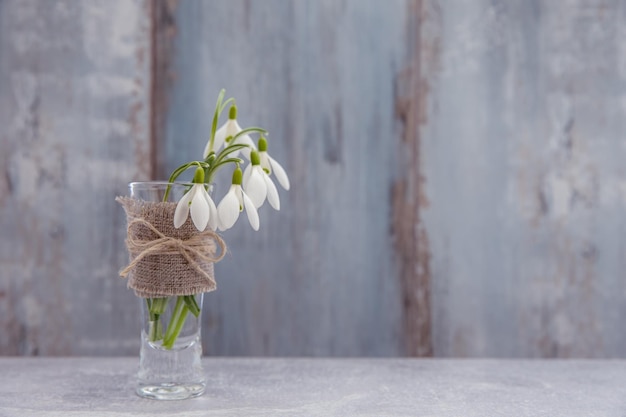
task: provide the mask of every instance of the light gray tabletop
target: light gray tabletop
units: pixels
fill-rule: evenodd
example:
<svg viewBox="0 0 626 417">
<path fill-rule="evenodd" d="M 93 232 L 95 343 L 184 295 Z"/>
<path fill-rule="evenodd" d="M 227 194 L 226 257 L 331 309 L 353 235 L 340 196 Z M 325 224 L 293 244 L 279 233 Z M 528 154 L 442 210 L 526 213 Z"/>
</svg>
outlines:
<svg viewBox="0 0 626 417">
<path fill-rule="evenodd" d="M 152 415 L 189 416 L 372 416 L 569 416 L 626 416 L 626 361 L 584 360 L 451 360 L 429 359 L 276 359 L 210 358 L 204 359 L 204 368 L 208 378 L 208 389 L 204 396 L 189 400 L 165 402 L 143 399 L 134 394 L 134 376 L 138 358 L 0 358 L 0 416 L 129 416 Z"/>
</svg>

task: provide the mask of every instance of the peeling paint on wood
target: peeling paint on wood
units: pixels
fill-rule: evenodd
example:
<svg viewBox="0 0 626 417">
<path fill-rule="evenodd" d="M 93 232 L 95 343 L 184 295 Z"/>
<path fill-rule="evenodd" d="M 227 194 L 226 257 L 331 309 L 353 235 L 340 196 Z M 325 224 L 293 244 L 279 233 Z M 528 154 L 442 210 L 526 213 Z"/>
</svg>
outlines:
<svg viewBox="0 0 626 417">
<path fill-rule="evenodd" d="M 152 38 L 150 103 L 151 149 L 151 179 L 166 179 L 170 173 L 165 171 L 165 162 L 168 154 L 164 151 L 166 120 L 168 111 L 168 95 L 175 80 L 175 75 L 172 69 L 171 64 L 173 53 L 174 41 L 176 34 L 175 12 L 178 4 L 178 0 L 149 0 L 148 5 L 152 23 Z"/>
<path fill-rule="evenodd" d="M 408 12 L 407 46 L 408 66 L 400 75 L 397 81 L 397 96 L 396 114 L 402 125 L 402 140 L 398 145 L 401 170 L 392 187 L 393 231 L 395 252 L 398 259 L 398 268 L 402 291 L 403 321 L 403 339 L 405 346 L 405 353 L 412 356 L 433 356 L 431 308 L 431 288 L 430 251 L 427 233 L 420 219 L 421 211 L 428 208 L 428 200 L 425 194 L 425 178 L 421 171 L 421 126 L 427 122 L 428 88 L 428 68 L 432 67 L 435 56 L 426 56 L 425 52 L 433 47 L 435 41 L 429 37 L 429 33 L 425 29 L 426 4 L 421 1 L 412 1 L 407 4 Z"/>
<path fill-rule="evenodd" d="M 0 290 L 4 295 L 0 302 L 0 354 L 41 355 L 103 354 L 111 355 L 136 353 L 124 341 L 132 337 L 134 348 L 138 345 L 134 319 L 137 309 L 132 296 L 116 281 L 117 271 L 126 258 L 123 246 L 123 214 L 112 198 L 124 191 L 128 179 L 146 179 L 149 174 L 148 107 L 148 66 L 150 21 L 142 1 L 24 1 L 0 2 L 0 164 L 3 174 L 1 184 Z"/>
<path fill-rule="evenodd" d="M 205 352 L 218 355 L 403 355 L 401 292 L 391 240 L 391 205 L 388 190 L 395 174 L 396 149 L 402 135 L 395 131 L 394 81 L 398 70 L 407 67 L 405 55 L 407 2 L 334 1 L 180 2 L 176 11 L 176 54 L 172 65 L 177 77 L 170 94 L 166 133 L 167 172 L 201 152 L 209 131 L 215 98 L 221 86 L 238 101 L 240 123 L 268 127 L 271 153 L 286 166 L 293 184 L 291 192 L 281 192 L 281 211 L 277 213 L 264 206 L 261 210 L 261 230 L 255 234 L 244 221 L 224 234 L 232 254 L 215 267 L 219 290 L 206 297 L 208 330 L 204 334 Z M 216 189 L 216 199 L 221 199 L 227 189 Z"/>
<path fill-rule="evenodd" d="M 443 19 L 440 30 L 441 68 L 429 84 L 430 115 L 422 133 L 422 160 L 430 206 L 423 214 L 432 256 L 434 352 L 439 356 L 609 357 L 626 355 L 626 338 L 621 328 L 626 306 L 624 242 L 624 163 L 625 158 L 624 137 L 625 60 L 624 3 L 612 1 L 529 2 L 525 1 L 440 2 Z"/>
<path fill-rule="evenodd" d="M 220 290 L 207 296 L 203 347 L 209 355 L 292 355 L 610 357 L 626 355 L 626 337 L 620 328 L 626 311 L 625 251 L 626 148 L 623 144 L 626 65 L 625 4 L 615 1 L 509 1 L 365 0 L 188 2 L 147 0 L 70 1 L 0 0 L 0 345 L 0 354 L 39 355 L 82 354 L 137 354 L 136 299 L 115 276 L 125 261 L 123 214 L 113 201 L 128 181 L 165 177 L 174 167 L 200 153 L 208 136 L 215 97 L 222 86 L 239 101 L 241 123 L 270 128 L 270 151 L 290 172 L 293 190 L 281 195 L 281 213 L 261 208 L 262 230 L 255 234 L 243 222 L 225 234 L 232 254 L 216 268 Z M 227 191 L 217 188 L 216 200 Z"/>
</svg>

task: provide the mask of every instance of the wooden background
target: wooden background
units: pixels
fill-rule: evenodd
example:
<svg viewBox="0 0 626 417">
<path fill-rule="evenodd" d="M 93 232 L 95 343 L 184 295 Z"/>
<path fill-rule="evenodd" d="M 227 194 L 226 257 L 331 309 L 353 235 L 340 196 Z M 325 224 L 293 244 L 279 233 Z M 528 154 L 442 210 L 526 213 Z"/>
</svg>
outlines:
<svg viewBox="0 0 626 417">
<path fill-rule="evenodd" d="M 224 234 L 232 253 L 216 267 L 219 290 L 205 297 L 203 344 L 208 355 L 584 357 L 626 357 L 626 337 L 621 320 L 626 314 L 625 247 L 626 163 L 626 5 L 623 1 L 433 0 L 172 1 L 147 0 L 0 0 L 0 355 L 136 355 L 139 343 L 136 300 L 116 273 L 126 263 L 124 215 L 113 199 L 133 180 L 164 179 L 175 166 L 200 154 L 208 134 L 215 98 L 221 87 L 237 99 L 241 124 L 265 126 L 270 132 L 270 151 L 289 171 L 293 190 L 281 193 L 281 212 L 261 208 L 261 230 L 255 234 L 244 221 Z"/>
</svg>

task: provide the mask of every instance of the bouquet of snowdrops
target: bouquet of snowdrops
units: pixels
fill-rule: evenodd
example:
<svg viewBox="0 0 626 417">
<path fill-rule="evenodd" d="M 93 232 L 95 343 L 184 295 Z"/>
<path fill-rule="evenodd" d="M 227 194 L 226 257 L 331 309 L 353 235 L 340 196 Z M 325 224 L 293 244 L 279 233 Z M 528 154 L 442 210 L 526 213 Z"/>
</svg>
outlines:
<svg viewBox="0 0 626 417">
<path fill-rule="evenodd" d="M 255 231 L 259 229 L 260 223 L 257 210 L 267 200 L 273 209 L 280 210 L 280 199 L 273 178 L 287 191 L 290 187 L 289 179 L 283 167 L 268 153 L 267 131 L 258 127 L 241 128 L 237 120 L 237 107 L 232 97 L 224 101 L 224 89 L 219 94 L 213 118 L 211 133 L 201 159 L 188 162 L 175 169 L 169 178 L 169 184 L 174 183 L 181 175 L 189 170 L 194 169 L 193 179 L 185 194 L 178 200 L 174 213 L 174 227 L 178 229 L 186 222 L 189 216 L 196 229 L 201 232 L 208 228 L 213 231 L 224 231 L 232 227 L 238 219 L 241 212 L 245 211 L 250 225 Z M 164 348 L 169 349 L 173 347 L 189 313 L 197 316 L 201 313 L 194 295 L 182 295 L 177 298 L 167 329 L 163 331 L 161 317 L 168 303 L 168 297 L 154 298 L 147 298 L 146 302 L 150 316 L 149 339 L 152 343 L 161 341 Z M 211 186 L 218 170 L 228 168 L 232 169 L 232 180 L 229 189 L 217 206 L 210 195 Z M 228 119 L 219 129 L 217 128 L 220 116 L 229 105 Z M 250 135 L 259 135 L 256 145 Z M 163 200 L 168 201 L 169 185 Z"/>
</svg>

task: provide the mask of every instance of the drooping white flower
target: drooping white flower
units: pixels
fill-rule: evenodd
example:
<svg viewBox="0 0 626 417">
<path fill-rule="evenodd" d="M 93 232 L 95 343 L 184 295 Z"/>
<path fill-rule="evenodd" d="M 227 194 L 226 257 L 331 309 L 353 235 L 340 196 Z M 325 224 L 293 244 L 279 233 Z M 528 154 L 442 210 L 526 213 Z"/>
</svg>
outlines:
<svg viewBox="0 0 626 417">
<path fill-rule="evenodd" d="M 178 229 L 185 223 L 190 213 L 193 224 L 200 231 L 204 231 L 207 225 L 213 230 L 216 230 L 218 226 L 218 215 L 216 207 L 213 201 L 206 190 L 205 186 L 202 182 L 195 183 L 191 188 L 179 201 L 176 207 L 174 215 L 174 227 Z M 202 169 L 197 168 L 194 183 L 199 176 L 198 171 L 202 172 L 201 176 L 203 181 L 204 174 Z"/>
<path fill-rule="evenodd" d="M 232 140 L 237 134 L 243 130 L 237 122 L 237 108 L 234 104 L 229 111 L 229 119 L 216 131 L 214 139 L 213 150 L 214 152 L 218 153 L 227 140 Z M 249 145 L 253 150 L 255 147 L 254 143 L 249 135 L 245 134 L 235 138 L 235 143 Z M 210 139 L 204 148 L 203 158 L 207 158 L 210 152 Z M 240 150 L 248 160 L 249 158 L 250 151 L 247 147 Z M 239 151 L 235 151 L 231 154 L 234 158 L 238 155 Z"/>
<path fill-rule="evenodd" d="M 281 165 L 268 154 L 267 149 L 267 140 L 263 137 L 261 137 L 258 142 L 258 148 L 260 160 L 260 164 L 263 170 L 269 175 L 274 174 L 279 183 L 285 190 L 289 190 L 290 186 L 289 179 L 285 171 Z"/>
<path fill-rule="evenodd" d="M 219 204 L 217 209 L 219 217 L 220 230 L 226 230 L 232 227 L 237 220 L 241 211 L 245 210 L 250 224 L 256 232 L 259 228 L 259 219 L 257 211 L 252 201 L 243 190 L 241 185 L 242 179 L 242 171 L 238 167 L 233 174 L 232 184 L 228 192 Z"/>
<path fill-rule="evenodd" d="M 263 169 L 260 164 L 260 159 L 258 151 L 251 151 L 251 163 L 246 168 L 243 175 L 243 179 L 244 189 L 254 204 L 257 208 L 261 207 L 266 199 L 267 199 L 272 207 L 277 210 L 280 210 L 280 202 L 278 192 L 274 184 L 267 173 Z"/>
</svg>

